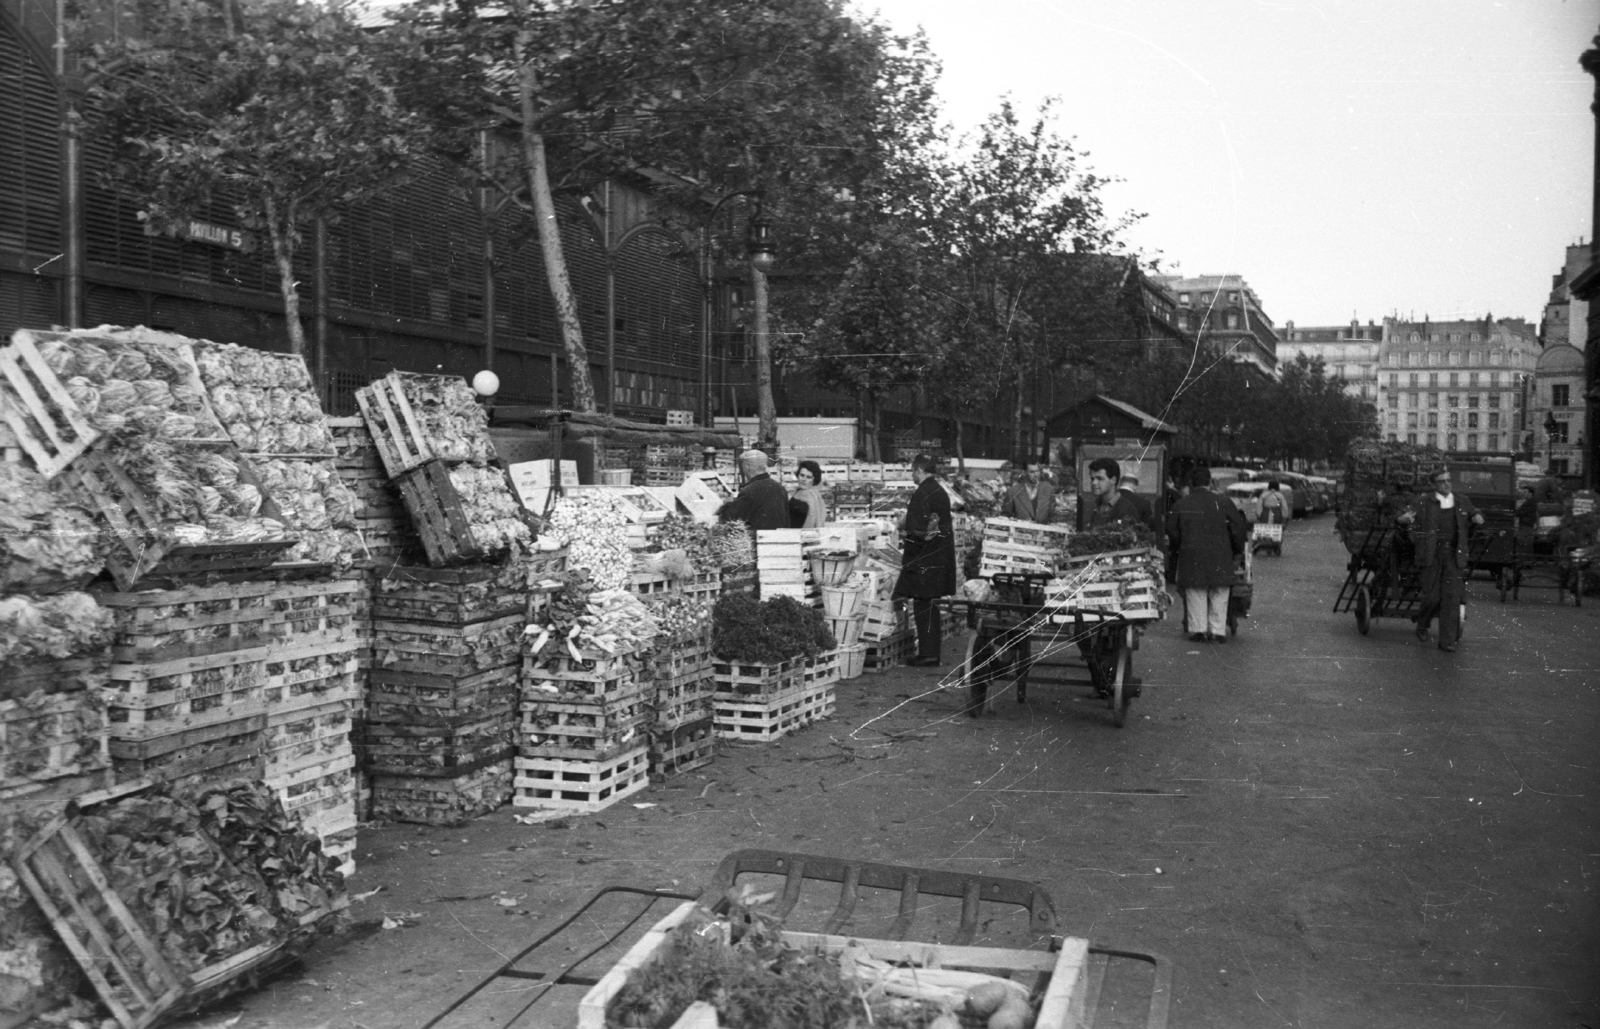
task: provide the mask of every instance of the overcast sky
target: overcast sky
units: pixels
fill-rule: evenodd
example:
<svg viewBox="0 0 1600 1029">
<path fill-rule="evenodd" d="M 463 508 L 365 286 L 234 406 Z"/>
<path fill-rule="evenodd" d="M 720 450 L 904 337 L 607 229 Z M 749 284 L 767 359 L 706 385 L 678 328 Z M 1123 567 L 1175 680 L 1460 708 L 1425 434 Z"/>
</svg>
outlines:
<svg viewBox="0 0 1600 1029">
<path fill-rule="evenodd" d="M 1106 193 L 1114 208 L 1148 215 L 1129 239 L 1144 253 L 1162 255 L 1165 270 L 1185 274 L 1242 273 L 1277 326 L 1336 324 L 1394 314 L 1441 319 L 1496 315 L 1538 319 L 1567 244 L 1589 239 L 1595 137 L 1592 80 L 1576 63 L 1600 27 L 1600 1 L 1572 0 L 857 0 L 899 31 L 923 27 L 944 67 L 941 90 L 948 118 L 962 132 L 977 124 L 1007 92 L 1026 110 L 1049 94 L 1062 98 L 1058 128 L 1088 154 L 1094 171 L 1126 180 Z"/>
</svg>

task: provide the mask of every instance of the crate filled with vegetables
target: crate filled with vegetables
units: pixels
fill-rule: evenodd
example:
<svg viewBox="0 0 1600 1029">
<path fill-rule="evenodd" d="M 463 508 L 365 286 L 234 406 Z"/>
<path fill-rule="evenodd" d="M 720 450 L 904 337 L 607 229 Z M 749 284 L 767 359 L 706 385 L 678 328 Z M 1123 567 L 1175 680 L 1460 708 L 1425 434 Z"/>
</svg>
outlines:
<svg viewBox="0 0 1600 1029">
<path fill-rule="evenodd" d="M 333 444 L 310 374 L 302 355 L 275 353 L 238 345 L 196 340 L 191 342 L 197 370 L 208 391 L 213 410 L 235 444 L 245 453 L 264 455 L 291 455 L 327 458 L 334 456 Z"/>
<path fill-rule="evenodd" d="M 578 1029 L 605 1029 L 629 1025 L 718 1027 L 783 1024 L 800 1028 L 855 1025 L 895 1029 L 959 1029 L 981 1025 L 993 1029 L 1064 1029 L 1081 1024 L 1088 998 L 1088 942 L 1068 937 L 1055 952 L 879 940 L 783 930 L 776 918 L 736 903 L 730 915 L 718 915 L 692 901 L 684 903 L 649 930 L 579 1003 Z"/>
<path fill-rule="evenodd" d="M 20 879 L 78 963 L 104 1005 L 120 1025 L 132 1029 L 212 1003 L 292 961 L 332 925 L 348 902 L 343 875 L 322 851 L 317 840 L 301 832 L 267 790 L 256 784 L 196 793 L 173 793 L 158 788 L 127 795 L 84 796 L 75 812 L 53 818 L 14 855 Z"/>
<path fill-rule="evenodd" d="M 496 810 L 512 799 L 514 771 L 509 757 L 467 773 L 449 777 L 379 775 L 373 777 L 372 817 L 433 825 L 452 825 Z"/>
<path fill-rule="evenodd" d="M 1163 553 L 1155 546 L 1152 534 L 1142 526 L 1115 525 L 1078 532 L 1068 538 L 1065 555 L 1059 560 L 1055 577 L 1046 583 L 1044 598 L 1047 606 L 1096 610 L 1133 620 L 1150 620 L 1162 617 L 1171 601 L 1164 585 L 1165 561 Z"/>
</svg>

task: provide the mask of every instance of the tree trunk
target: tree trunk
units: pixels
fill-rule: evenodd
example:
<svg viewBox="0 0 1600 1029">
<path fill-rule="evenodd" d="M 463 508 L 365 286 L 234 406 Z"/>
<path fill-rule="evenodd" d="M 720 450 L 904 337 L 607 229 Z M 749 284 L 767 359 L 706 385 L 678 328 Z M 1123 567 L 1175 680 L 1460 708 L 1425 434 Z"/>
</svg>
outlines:
<svg viewBox="0 0 1600 1029">
<path fill-rule="evenodd" d="M 758 415 L 758 446 L 769 451 L 776 446 L 778 438 L 775 405 L 773 394 L 770 344 L 767 277 L 752 265 L 750 271 L 753 299 L 754 340 Z"/>
<path fill-rule="evenodd" d="M 880 462 L 878 411 L 878 404 L 876 394 L 869 390 L 864 395 L 864 406 L 867 416 L 867 430 L 864 435 L 865 451 L 865 460 L 870 463 Z"/>
<path fill-rule="evenodd" d="M 567 270 L 554 201 L 550 187 L 543 134 L 536 129 L 533 98 L 535 71 L 526 58 L 531 38 L 525 5 L 519 2 L 514 5 L 522 26 L 516 35 L 516 59 L 519 65 L 519 83 L 522 144 L 530 194 L 534 208 L 545 270 L 568 361 L 574 408 L 586 412 L 596 412 L 597 408 L 577 305 Z"/>
<path fill-rule="evenodd" d="M 1015 374 L 1015 401 L 1012 420 L 1012 437 L 1013 459 L 1024 457 L 1023 416 L 1023 411 L 1026 394 L 1025 375 L 1020 361 Z"/>
<path fill-rule="evenodd" d="M 954 446 L 957 463 L 957 475 L 965 474 L 964 455 L 964 445 L 962 427 L 959 412 L 952 410 L 951 415 L 954 438 Z"/>
<path fill-rule="evenodd" d="M 269 195 L 265 199 L 267 231 L 279 277 L 280 292 L 283 300 L 286 324 L 291 354 L 304 355 L 306 348 L 306 340 L 299 312 L 299 298 L 293 266 L 294 246 L 294 205 L 280 215 L 275 199 Z"/>
</svg>

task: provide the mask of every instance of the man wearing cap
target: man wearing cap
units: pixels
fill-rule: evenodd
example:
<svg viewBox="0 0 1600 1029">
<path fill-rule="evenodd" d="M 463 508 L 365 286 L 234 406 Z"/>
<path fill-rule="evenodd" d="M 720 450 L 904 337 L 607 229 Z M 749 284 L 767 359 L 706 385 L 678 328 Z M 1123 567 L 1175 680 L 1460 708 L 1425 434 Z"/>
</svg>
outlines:
<svg viewBox="0 0 1600 1029">
<path fill-rule="evenodd" d="M 752 449 L 739 454 L 739 466 L 745 483 L 736 498 L 724 504 L 718 514 L 720 522 L 744 521 L 752 531 L 790 528 L 790 518 L 787 494 L 782 485 L 768 475 L 768 456 L 763 450 Z"/>
<path fill-rule="evenodd" d="M 1468 541 L 1471 527 L 1484 525 L 1484 519 L 1467 497 L 1453 495 L 1451 475 L 1447 470 L 1432 475 L 1433 491 L 1421 497 L 1415 505 L 1404 510 L 1396 519 L 1397 524 L 1409 527 L 1414 550 L 1414 559 L 1419 570 L 1422 602 L 1416 617 L 1416 637 L 1425 643 L 1429 638 L 1429 626 L 1436 614 L 1440 621 L 1439 649 L 1448 652 L 1456 651 L 1461 634 L 1460 613 L 1466 595 L 1464 587 Z"/>
</svg>

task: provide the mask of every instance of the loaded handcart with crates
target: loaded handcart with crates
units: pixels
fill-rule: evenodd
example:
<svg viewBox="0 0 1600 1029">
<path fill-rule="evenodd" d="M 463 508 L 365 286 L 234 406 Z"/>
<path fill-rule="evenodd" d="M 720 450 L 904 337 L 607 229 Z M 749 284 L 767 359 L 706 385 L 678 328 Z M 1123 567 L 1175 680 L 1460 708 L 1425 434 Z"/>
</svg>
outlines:
<svg viewBox="0 0 1600 1029">
<path fill-rule="evenodd" d="M 1087 685 L 1109 705 L 1115 726 L 1124 726 L 1131 700 L 1140 694 L 1140 681 L 1133 673 L 1133 657 L 1146 624 L 1164 616 L 1169 600 L 1164 586 L 1164 557 L 1144 528 L 1119 526 L 1075 532 L 1065 527 L 991 517 L 985 524 L 980 577 L 964 585 L 962 595 L 942 600 L 941 604 L 965 619 L 973 630 L 959 675 L 970 696 L 969 715 L 993 712 L 997 682 L 1010 676 L 1019 703 L 1026 703 L 1029 681 Z"/>
<path fill-rule="evenodd" d="M 1333 612 L 1353 614 L 1359 632 L 1368 635 L 1373 619 L 1382 617 L 1414 619 L 1423 601 L 1410 533 L 1395 522 L 1398 514 L 1411 504 L 1418 493 L 1431 488 L 1432 475 L 1447 468 L 1442 453 L 1434 448 L 1394 442 L 1362 441 L 1352 445 L 1347 456 L 1346 487 L 1338 528 L 1349 554 L 1347 576 L 1335 601 Z"/>
<path fill-rule="evenodd" d="M 1586 574 L 1592 559 L 1600 517 L 1594 513 L 1594 495 L 1581 493 L 1568 500 L 1538 503 L 1533 526 L 1515 528 L 1510 555 L 1496 570 L 1500 601 L 1519 600 L 1521 590 L 1530 588 L 1554 590 L 1560 603 L 1570 595 L 1575 606 L 1581 606 Z"/>
</svg>

